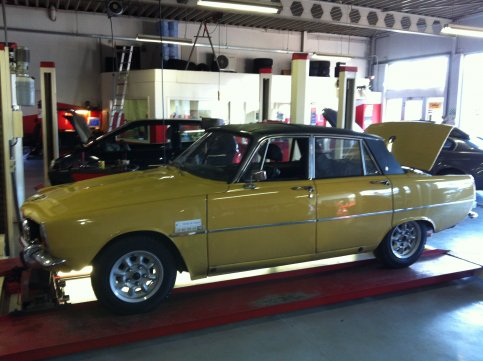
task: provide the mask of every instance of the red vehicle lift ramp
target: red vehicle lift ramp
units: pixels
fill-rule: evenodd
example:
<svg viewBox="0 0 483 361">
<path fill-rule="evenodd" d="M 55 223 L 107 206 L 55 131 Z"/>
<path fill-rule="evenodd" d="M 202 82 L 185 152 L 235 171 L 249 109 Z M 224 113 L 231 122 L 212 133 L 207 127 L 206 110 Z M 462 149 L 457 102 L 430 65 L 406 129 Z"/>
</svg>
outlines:
<svg viewBox="0 0 483 361">
<path fill-rule="evenodd" d="M 171 297 L 152 313 L 124 316 L 113 315 L 95 302 L 63 306 L 49 311 L 30 313 L 15 313 L 0 318 L 0 360 L 35 360 L 132 342 L 276 314 L 411 289 L 445 282 L 474 275 L 482 266 L 446 254 L 437 250 L 424 253 L 420 261 L 408 268 L 393 270 L 384 269 L 375 259 L 292 271 L 175 289 Z"/>
</svg>

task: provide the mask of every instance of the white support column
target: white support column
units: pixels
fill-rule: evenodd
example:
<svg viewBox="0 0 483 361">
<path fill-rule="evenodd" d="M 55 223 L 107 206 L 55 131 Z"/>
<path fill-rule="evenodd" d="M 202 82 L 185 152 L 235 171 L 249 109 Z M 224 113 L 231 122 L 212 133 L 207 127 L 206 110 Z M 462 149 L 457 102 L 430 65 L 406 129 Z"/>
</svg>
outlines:
<svg viewBox="0 0 483 361">
<path fill-rule="evenodd" d="M 357 67 L 345 66 L 341 66 L 339 74 L 339 102 L 337 118 L 337 128 L 355 130 L 355 97 L 356 85 L 355 81 L 357 72 Z"/>
<path fill-rule="evenodd" d="M 1 190 L 3 202 L 2 207 L 6 207 L 2 211 L 4 213 L 0 221 L 4 223 L 2 228 L 5 236 L 0 238 L 0 256 L 12 255 L 12 248 L 15 243 L 14 227 L 15 213 L 13 193 L 13 187 L 11 175 L 13 165 L 11 161 L 10 143 L 13 138 L 12 120 L 13 116 L 12 107 L 9 50 L 9 48 L 0 43 L 0 117 L 2 134 L 0 154 L 2 161 L 3 168 L 0 174 L 3 178 L 0 183 L 3 186 Z"/>
<path fill-rule="evenodd" d="M 291 94 L 291 123 L 296 124 L 310 124 L 310 118 L 309 103 L 307 95 L 308 90 L 309 64 L 309 54 L 305 53 L 296 53 L 292 55 Z"/>
<path fill-rule="evenodd" d="M 43 61 L 40 65 L 41 91 L 42 125 L 43 156 L 44 160 L 44 185 L 50 184 L 48 178 L 48 168 L 52 160 L 59 157 L 58 130 L 57 107 L 56 82 L 56 74 L 54 62 Z"/>
<path fill-rule="evenodd" d="M 270 117 L 271 117 L 270 112 L 272 101 L 271 91 L 272 83 L 272 68 L 267 68 L 265 69 L 261 69 L 260 76 L 259 90 L 260 108 L 259 106 L 260 112 L 260 121 L 271 120 Z"/>
</svg>

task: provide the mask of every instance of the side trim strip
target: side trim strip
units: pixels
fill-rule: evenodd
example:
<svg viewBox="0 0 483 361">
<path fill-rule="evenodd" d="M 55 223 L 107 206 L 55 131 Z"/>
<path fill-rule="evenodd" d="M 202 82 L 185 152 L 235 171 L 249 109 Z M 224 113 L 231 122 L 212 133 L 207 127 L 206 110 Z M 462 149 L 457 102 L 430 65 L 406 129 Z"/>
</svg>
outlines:
<svg viewBox="0 0 483 361">
<path fill-rule="evenodd" d="M 183 232 L 173 233 L 168 236 L 170 237 L 181 237 L 197 235 L 203 234 L 207 234 L 209 232 L 206 230 L 203 230 L 199 231 L 187 232 Z"/>
<path fill-rule="evenodd" d="M 428 209 L 433 208 L 450 205 L 455 204 L 461 204 L 473 202 L 472 200 L 464 200 L 460 201 L 457 201 L 445 203 L 436 204 L 424 206 L 411 207 L 407 208 L 403 208 L 394 210 L 394 213 L 397 213 L 410 211 L 427 208 Z"/>
<path fill-rule="evenodd" d="M 216 229 L 209 231 L 205 230 L 201 231 L 176 233 L 170 235 L 170 237 L 179 237 L 203 234 L 220 233 L 220 232 L 235 231 L 257 229 L 272 227 L 278 227 L 301 224 L 316 223 L 357 218 L 375 216 L 393 213 L 392 211 L 381 211 L 377 212 L 373 212 L 354 215 L 324 218 L 320 218 L 315 220 L 307 220 L 291 222 L 283 222 L 279 223 L 255 225 L 251 226 L 233 227 Z M 394 211 L 394 213 L 397 213 L 405 212 L 422 209 L 427 209 L 450 205 L 453 204 L 460 204 L 472 202 L 473 201 L 468 200 L 458 201 L 447 203 L 436 204 L 425 206 L 421 206 L 405 208 L 401 208 Z"/>
<path fill-rule="evenodd" d="M 392 210 L 388 211 L 383 211 L 367 213 L 354 215 L 343 216 L 327 218 L 323 218 L 317 219 L 317 222 L 324 222 L 337 220 L 348 219 L 358 218 L 372 216 L 388 214 L 393 214 Z"/>
<path fill-rule="evenodd" d="M 266 224 L 250 226 L 237 227 L 227 228 L 217 229 L 209 231 L 207 232 L 210 233 L 216 233 L 228 231 L 231 231 L 246 230 L 263 228 L 274 227 L 283 226 L 294 225 L 299 224 L 314 223 L 317 221 L 315 220 L 302 220 L 304 221 L 286 222 L 271 224 Z"/>
</svg>

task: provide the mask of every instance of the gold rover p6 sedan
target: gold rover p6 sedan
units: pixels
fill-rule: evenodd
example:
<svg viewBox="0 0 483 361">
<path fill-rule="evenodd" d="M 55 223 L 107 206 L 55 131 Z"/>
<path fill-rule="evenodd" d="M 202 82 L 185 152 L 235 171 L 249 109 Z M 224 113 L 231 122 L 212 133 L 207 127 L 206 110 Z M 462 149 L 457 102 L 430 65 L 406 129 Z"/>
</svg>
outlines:
<svg viewBox="0 0 483 361">
<path fill-rule="evenodd" d="M 388 267 L 406 267 L 416 261 L 423 250 L 428 232 L 437 232 L 453 226 L 462 220 L 470 211 L 475 198 L 474 180 L 470 175 L 432 176 L 413 167 L 430 169 L 451 129 L 445 126 L 428 125 L 435 139 L 424 146 L 434 154 L 415 154 L 416 165 L 410 164 L 410 157 L 398 145 L 405 145 L 402 137 L 376 128 L 382 137 L 343 130 L 299 125 L 275 124 L 246 124 L 213 128 L 169 165 L 150 170 L 108 176 L 44 189 L 26 201 L 22 208 L 24 220 L 22 259 L 50 269 L 77 269 L 89 264 L 93 266 L 92 286 L 99 301 L 117 313 L 132 313 L 150 310 L 169 294 L 175 282 L 177 271 L 186 271 L 195 279 L 217 274 L 371 251 Z M 401 166 L 386 146 L 397 149 L 405 163 Z"/>
</svg>

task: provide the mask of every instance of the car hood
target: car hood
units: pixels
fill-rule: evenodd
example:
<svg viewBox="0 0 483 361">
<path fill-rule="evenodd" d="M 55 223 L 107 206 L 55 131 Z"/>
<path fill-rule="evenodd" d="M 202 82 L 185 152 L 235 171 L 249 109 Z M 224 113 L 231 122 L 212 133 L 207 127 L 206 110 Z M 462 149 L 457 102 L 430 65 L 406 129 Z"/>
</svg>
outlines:
<svg viewBox="0 0 483 361">
<path fill-rule="evenodd" d="M 391 152 L 401 165 L 426 171 L 429 171 L 433 166 L 442 149 L 445 142 L 453 128 L 452 126 L 447 125 L 424 122 L 400 121 L 402 122 L 388 122 L 377 124 L 372 124 L 364 132 L 380 136 L 384 139 L 389 151 Z"/>
<path fill-rule="evenodd" d="M 89 127 L 86 122 L 85 118 L 78 114 L 73 110 L 71 110 L 72 115 L 71 116 L 67 115 L 64 116 L 70 123 L 72 125 L 80 139 L 83 144 L 85 144 L 90 140 L 91 140 L 93 135 Z"/>
<path fill-rule="evenodd" d="M 146 204 L 152 202 L 157 202 L 176 198 L 197 196 L 215 192 L 221 192 L 227 189 L 227 183 L 208 180 L 197 177 L 172 166 L 167 166 L 145 171 L 131 172 L 96 178 L 64 185 L 44 188 L 26 201 L 22 207 L 22 211 L 25 217 L 43 221 L 53 218 L 68 218 L 74 215 L 88 217 L 92 212 L 137 204 Z"/>
</svg>

